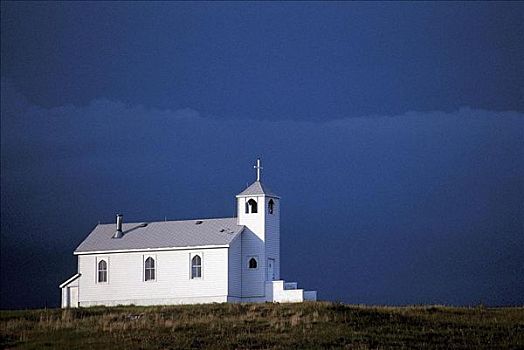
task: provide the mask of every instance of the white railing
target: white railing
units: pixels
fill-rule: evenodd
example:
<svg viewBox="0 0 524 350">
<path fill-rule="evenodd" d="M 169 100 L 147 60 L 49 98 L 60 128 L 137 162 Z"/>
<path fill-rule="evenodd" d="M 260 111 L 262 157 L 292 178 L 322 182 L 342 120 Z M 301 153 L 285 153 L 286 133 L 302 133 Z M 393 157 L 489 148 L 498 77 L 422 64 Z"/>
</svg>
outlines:
<svg viewBox="0 0 524 350">
<path fill-rule="evenodd" d="M 284 290 L 290 290 L 297 289 L 298 287 L 298 283 L 296 282 L 288 282 L 284 283 Z"/>
<path fill-rule="evenodd" d="M 316 301 L 317 299 L 317 292 L 315 291 L 304 291 L 304 300 L 307 301 Z"/>
</svg>

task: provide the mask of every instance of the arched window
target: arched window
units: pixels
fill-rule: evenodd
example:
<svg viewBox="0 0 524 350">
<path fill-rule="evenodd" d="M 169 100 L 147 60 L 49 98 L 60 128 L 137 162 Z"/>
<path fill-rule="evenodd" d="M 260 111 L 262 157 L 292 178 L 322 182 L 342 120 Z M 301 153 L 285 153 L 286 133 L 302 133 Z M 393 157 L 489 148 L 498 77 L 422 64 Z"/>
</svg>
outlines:
<svg viewBox="0 0 524 350">
<path fill-rule="evenodd" d="M 268 210 L 269 214 L 273 214 L 274 210 L 274 203 L 273 199 L 270 199 L 268 203 Z"/>
<path fill-rule="evenodd" d="M 98 263 L 98 282 L 107 282 L 107 262 L 104 260 L 100 260 Z"/>
<path fill-rule="evenodd" d="M 191 276 L 192 279 L 197 278 L 201 278 L 202 272 L 201 262 L 201 258 L 199 255 L 195 255 L 192 259 L 192 263 Z"/>
<path fill-rule="evenodd" d="M 257 202 L 253 199 L 249 199 L 246 203 L 246 213 L 257 213 Z"/>
<path fill-rule="evenodd" d="M 145 281 L 155 280 L 155 261 L 152 257 L 148 257 L 145 261 Z"/>
<path fill-rule="evenodd" d="M 249 260 L 249 268 L 252 269 L 256 269 L 257 267 L 257 261 L 254 257 Z"/>
</svg>

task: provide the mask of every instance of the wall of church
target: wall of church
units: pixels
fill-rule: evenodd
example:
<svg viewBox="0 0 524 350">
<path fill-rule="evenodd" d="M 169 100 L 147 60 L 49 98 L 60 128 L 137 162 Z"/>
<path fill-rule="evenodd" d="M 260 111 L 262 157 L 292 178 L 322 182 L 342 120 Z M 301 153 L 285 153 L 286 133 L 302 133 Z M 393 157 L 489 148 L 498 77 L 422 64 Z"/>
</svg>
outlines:
<svg viewBox="0 0 524 350">
<path fill-rule="evenodd" d="M 228 248 L 223 248 L 211 249 L 185 250 L 147 252 L 135 252 L 89 255 L 79 255 L 79 271 L 82 275 L 79 279 L 79 296 L 80 306 L 129 304 L 144 305 L 221 302 L 227 301 L 228 287 Z M 194 254 L 200 254 L 202 258 L 202 277 L 197 279 L 190 279 L 191 264 L 190 260 Z M 145 282 L 144 265 L 145 259 L 150 256 L 155 259 L 155 280 Z M 97 283 L 97 262 L 101 259 L 105 259 L 108 263 L 107 283 Z"/>
<path fill-rule="evenodd" d="M 237 202 L 238 224 L 240 225 L 244 225 L 249 228 L 252 232 L 258 236 L 259 240 L 264 241 L 264 228 L 265 230 L 264 221 L 264 215 L 265 211 L 264 198 L 263 196 L 254 196 L 252 197 L 248 197 L 238 198 Z M 245 213 L 245 204 L 249 199 L 253 199 L 257 202 L 258 212 L 256 213 Z"/>
<path fill-rule="evenodd" d="M 265 292 L 264 284 L 266 277 L 265 235 L 265 222 L 264 217 L 266 209 L 265 205 L 264 196 L 239 197 L 237 203 L 238 221 L 240 225 L 247 226 L 242 235 L 242 298 L 250 298 L 265 297 Z M 245 203 L 251 199 L 257 200 L 257 213 L 245 214 Z M 249 260 L 254 257 L 257 261 L 257 268 L 253 269 L 249 268 Z"/>
<path fill-rule="evenodd" d="M 280 200 L 274 199 L 273 200 L 275 203 L 274 207 L 273 214 L 266 213 L 265 218 L 266 222 L 265 226 L 266 248 L 266 259 L 270 258 L 275 259 L 275 263 L 274 270 L 275 280 L 280 280 Z M 268 203 L 271 198 L 266 198 L 266 203 L 265 207 L 268 208 Z"/>
<path fill-rule="evenodd" d="M 241 238 L 242 242 L 242 298 L 264 297 L 265 293 L 264 287 L 266 270 L 265 260 L 264 242 L 254 233 L 249 228 L 245 228 Z M 254 257 L 257 261 L 257 266 L 255 269 L 249 268 L 249 260 Z"/>
<path fill-rule="evenodd" d="M 61 306 L 62 308 L 71 307 L 78 307 L 78 293 L 79 279 L 77 279 L 61 289 Z"/>
<path fill-rule="evenodd" d="M 229 276 L 228 287 L 228 293 L 229 299 L 234 298 L 241 298 L 242 292 L 242 278 L 241 274 L 242 258 L 242 238 L 238 238 L 230 243 L 230 247 L 228 251 L 228 272 Z"/>
<path fill-rule="evenodd" d="M 265 295 L 264 282 L 270 278 L 268 275 L 268 258 L 274 259 L 274 279 L 280 279 L 280 200 L 273 198 L 275 204 L 273 214 L 268 213 L 268 204 L 271 197 L 259 196 L 253 196 L 251 197 L 240 197 L 237 202 L 238 222 L 248 228 L 242 235 L 242 297 L 247 298 L 260 297 Z M 257 214 L 245 214 L 245 203 L 251 199 L 257 200 Z M 248 261 L 251 257 L 255 257 L 258 262 L 257 269 L 250 269 Z"/>
</svg>

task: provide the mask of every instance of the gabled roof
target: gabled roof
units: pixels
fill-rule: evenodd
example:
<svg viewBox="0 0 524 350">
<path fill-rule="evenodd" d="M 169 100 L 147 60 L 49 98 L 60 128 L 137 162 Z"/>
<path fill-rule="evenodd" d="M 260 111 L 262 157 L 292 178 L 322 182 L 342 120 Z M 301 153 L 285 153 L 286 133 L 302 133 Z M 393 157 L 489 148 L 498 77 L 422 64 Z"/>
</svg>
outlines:
<svg viewBox="0 0 524 350">
<path fill-rule="evenodd" d="M 252 184 L 239 194 L 236 196 L 239 197 L 251 196 L 260 195 L 264 195 L 277 198 L 280 198 L 259 181 L 256 181 L 252 183 Z"/>
<path fill-rule="evenodd" d="M 237 218 L 222 218 L 218 219 L 205 219 L 174 221 L 167 221 L 143 223 L 124 223 L 122 228 L 123 238 L 112 238 L 115 232 L 115 224 L 98 224 L 84 241 L 75 249 L 75 254 L 98 251 L 133 250 L 164 248 L 199 247 L 206 246 L 229 245 L 244 229 L 244 225 L 237 225 Z"/>
</svg>

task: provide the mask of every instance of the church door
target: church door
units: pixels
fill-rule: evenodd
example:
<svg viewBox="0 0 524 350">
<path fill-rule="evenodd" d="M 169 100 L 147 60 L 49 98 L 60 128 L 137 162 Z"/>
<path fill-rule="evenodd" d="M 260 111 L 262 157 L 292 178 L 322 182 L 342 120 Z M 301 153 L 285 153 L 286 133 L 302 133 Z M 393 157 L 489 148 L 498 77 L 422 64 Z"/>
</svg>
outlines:
<svg viewBox="0 0 524 350">
<path fill-rule="evenodd" d="M 270 281 L 274 280 L 275 279 L 274 268 L 274 259 L 270 259 L 272 258 L 268 259 L 267 277 L 267 280 Z"/>
<path fill-rule="evenodd" d="M 72 287 L 67 287 L 67 307 L 78 307 L 78 287 L 74 286 Z"/>
</svg>

